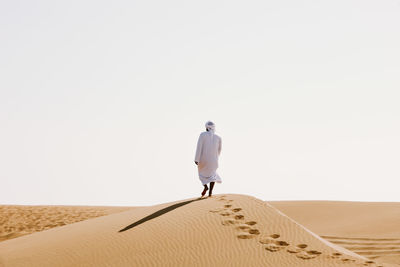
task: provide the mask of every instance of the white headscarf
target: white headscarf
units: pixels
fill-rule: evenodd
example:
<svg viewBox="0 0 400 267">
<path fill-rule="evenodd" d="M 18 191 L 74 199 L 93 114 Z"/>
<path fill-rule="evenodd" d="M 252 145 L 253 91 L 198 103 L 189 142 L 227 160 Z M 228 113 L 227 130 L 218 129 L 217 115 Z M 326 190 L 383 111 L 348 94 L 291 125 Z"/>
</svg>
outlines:
<svg viewBox="0 0 400 267">
<path fill-rule="evenodd" d="M 206 129 L 209 131 L 214 132 L 215 130 L 215 124 L 213 122 L 209 121 L 207 121 L 205 125 Z"/>
</svg>

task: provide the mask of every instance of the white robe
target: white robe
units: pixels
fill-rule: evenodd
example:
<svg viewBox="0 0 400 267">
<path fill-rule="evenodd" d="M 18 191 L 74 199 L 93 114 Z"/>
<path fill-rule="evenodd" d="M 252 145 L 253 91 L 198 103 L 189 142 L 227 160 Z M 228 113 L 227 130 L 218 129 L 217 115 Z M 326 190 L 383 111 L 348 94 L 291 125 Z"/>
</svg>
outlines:
<svg viewBox="0 0 400 267">
<path fill-rule="evenodd" d="M 198 140 L 195 158 L 195 161 L 198 162 L 198 168 L 199 178 L 203 185 L 207 184 L 211 182 L 215 182 L 222 183 L 221 179 L 216 172 L 218 165 L 218 158 L 220 154 L 221 150 L 221 138 L 217 135 L 211 130 L 206 132 L 201 133 Z"/>
</svg>

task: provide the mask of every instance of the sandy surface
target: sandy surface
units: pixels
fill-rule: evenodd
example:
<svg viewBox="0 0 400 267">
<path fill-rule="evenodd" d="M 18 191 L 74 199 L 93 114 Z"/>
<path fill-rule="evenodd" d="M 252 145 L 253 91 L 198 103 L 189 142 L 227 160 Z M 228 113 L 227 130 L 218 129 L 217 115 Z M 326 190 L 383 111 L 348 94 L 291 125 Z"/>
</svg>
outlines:
<svg viewBox="0 0 400 267">
<path fill-rule="evenodd" d="M 47 230 L 41 231 L 0 242 L 0 266 L 165 266 L 278 266 L 296 267 L 308 266 L 312 267 L 331 266 L 395 266 L 393 265 L 370 260 L 325 240 L 305 228 L 264 201 L 249 196 L 229 194 L 224 196 L 218 195 L 211 198 L 182 200 L 148 207 L 137 207 L 126 210 L 109 210 L 110 214 L 106 215 L 106 211 L 91 207 L 87 207 L 93 218 L 81 216 L 87 220 L 74 223 L 70 214 L 76 214 L 81 207 L 64 207 L 72 209 L 61 215 L 51 215 L 47 220 L 58 226 Z M 29 224 L 45 226 L 41 218 L 24 215 L 22 229 L 37 229 L 23 225 Z M 12 225 L 12 220 L 8 219 L 8 226 Z M 63 221 L 65 225 L 59 226 Z M 18 228 L 13 232 L 18 233 Z M 24 210 L 19 212 L 25 214 Z"/>
<path fill-rule="evenodd" d="M 96 207 L 74 206 L 35 206 L 13 205 L 0 205 L 0 241 L 2 241 L 45 230 L 93 218 L 123 211 L 132 208 L 126 207 Z"/>
<path fill-rule="evenodd" d="M 299 223 L 333 243 L 344 247 L 356 253 L 367 257 L 373 260 L 400 264 L 400 203 L 349 202 L 325 201 L 284 201 L 280 202 L 268 202 Z"/>
</svg>

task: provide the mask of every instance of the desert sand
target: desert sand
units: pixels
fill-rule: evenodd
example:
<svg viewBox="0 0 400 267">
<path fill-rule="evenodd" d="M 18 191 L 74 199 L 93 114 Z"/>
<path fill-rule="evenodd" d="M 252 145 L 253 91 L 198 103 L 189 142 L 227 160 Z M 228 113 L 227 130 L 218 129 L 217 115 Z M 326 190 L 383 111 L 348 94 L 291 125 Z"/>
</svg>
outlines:
<svg viewBox="0 0 400 267">
<path fill-rule="evenodd" d="M 272 205 L 277 208 L 290 217 L 310 230 L 333 243 L 344 247 L 358 254 L 373 260 L 378 260 L 382 262 L 395 263 L 400 264 L 400 203 L 376 202 L 356 202 L 334 201 L 282 201 L 278 202 L 268 202 Z"/>
<path fill-rule="evenodd" d="M 132 208 L 124 207 L 106 207 L 66 206 L 35 206 L 13 205 L 0 205 L 0 241 L 6 240 L 33 233 L 42 231 L 61 226 L 93 218 L 123 211 Z"/>
<path fill-rule="evenodd" d="M 17 266 L 270 266 L 279 267 L 310 266 L 314 267 L 331 266 L 398 266 L 394 264 L 384 263 L 378 259 L 372 260 L 344 248 L 332 238 L 337 244 L 327 241 L 287 216 L 268 203 L 250 196 L 230 194 L 201 199 L 195 198 L 145 207 L 119 208 L 112 211 L 112 208 L 86 207 L 92 216 L 70 216 L 83 207 L 69 207 L 71 211 L 52 216 L 48 216 L 44 224 L 41 216 L 25 216 L 13 219 L 22 222 L 19 227 L 13 228 L 14 234 L 24 230 L 25 235 L 14 238 L 9 237 L 0 243 L 0 267 Z M 6 228 L 9 234 L 10 227 L 15 227 L 9 218 L 7 228 L 2 226 L 3 236 Z M 27 234 L 25 229 L 30 229 L 31 234 Z M 45 230 L 46 225 L 53 228 Z M 8 216 L 14 216 L 9 210 Z M 84 218 L 84 221 L 74 222 Z M 47 213 L 52 209 L 48 207 Z"/>
</svg>

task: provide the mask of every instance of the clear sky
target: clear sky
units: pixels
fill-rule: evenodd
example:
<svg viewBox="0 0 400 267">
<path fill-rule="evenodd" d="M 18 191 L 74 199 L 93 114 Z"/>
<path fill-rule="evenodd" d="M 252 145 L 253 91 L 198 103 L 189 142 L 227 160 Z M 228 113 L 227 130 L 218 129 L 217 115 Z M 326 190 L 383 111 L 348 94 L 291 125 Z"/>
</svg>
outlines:
<svg viewBox="0 0 400 267">
<path fill-rule="evenodd" d="M 265 200 L 308 199 L 379 201 L 400 201 L 400 0 L 276 1 L 98 1 L 21 1 L 2 0 L 0 7 L 0 204 L 124 205 L 148 205 L 198 196 L 202 189 L 193 160 L 197 139 L 207 120 L 214 121 L 223 142 L 219 173 L 224 182 L 215 186 L 215 193 L 236 193 L 252 195 Z"/>
</svg>

